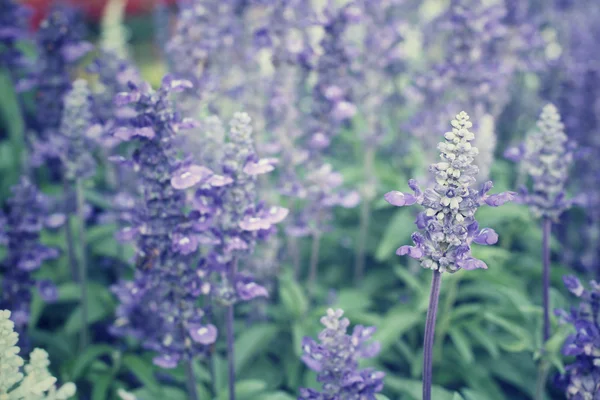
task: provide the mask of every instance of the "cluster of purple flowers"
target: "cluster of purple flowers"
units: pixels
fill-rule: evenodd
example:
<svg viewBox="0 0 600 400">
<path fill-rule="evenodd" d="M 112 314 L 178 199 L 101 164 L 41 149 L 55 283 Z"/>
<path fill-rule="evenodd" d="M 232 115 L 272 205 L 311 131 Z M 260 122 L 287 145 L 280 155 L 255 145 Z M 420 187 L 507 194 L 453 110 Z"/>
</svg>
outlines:
<svg viewBox="0 0 600 400">
<path fill-rule="evenodd" d="M 18 46 L 19 41 L 27 38 L 27 18 L 30 11 L 17 1 L 13 0 L 1 0 L 0 5 L 0 67 L 5 68 L 12 74 L 22 72 L 27 65 L 27 61 L 23 53 Z"/>
<path fill-rule="evenodd" d="M 5 232 L 8 252 L 6 258 L 0 262 L 0 272 L 3 278 L 0 299 L 0 308 L 11 310 L 16 329 L 19 334 L 24 334 L 29 321 L 31 297 L 31 289 L 36 286 L 42 298 L 46 301 L 54 301 L 58 296 L 57 289 L 50 280 L 35 280 L 31 274 L 40 268 L 44 262 L 56 258 L 59 254 L 57 250 L 40 243 L 40 233 L 46 222 L 50 204 L 48 199 L 27 179 L 23 178 L 13 189 L 12 197 L 8 203 Z"/>
<path fill-rule="evenodd" d="M 376 394 L 383 390 L 383 383 L 384 373 L 370 368 L 366 369 L 360 369 L 358 363 L 360 359 L 375 357 L 380 349 L 378 342 L 367 343 L 375 332 L 375 327 L 355 326 L 351 334 L 346 333 L 351 322 L 346 318 L 342 318 L 343 310 L 328 309 L 326 315 L 321 318 L 321 322 L 325 327 L 318 336 L 319 343 L 308 336 L 303 339 L 303 354 L 302 359 L 309 368 L 317 372 L 317 380 L 322 383 L 322 391 L 304 388 L 300 390 L 300 400 L 374 400 Z"/>
<path fill-rule="evenodd" d="M 386 201 L 395 206 L 408 206 L 416 203 L 421 205 L 426 209 L 418 215 L 416 224 L 423 232 L 415 232 L 412 237 L 416 246 L 402 246 L 397 251 L 397 255 L 408 255 L 413 258 L 420 260 L 423 267 L 441 272 L 454 272 L 460 269 L 468 269 L 487 268 L 486 263 L 471 256 L 471 243 L 486 245 L 494 245 L 499 238 L 494 230 L 489 228 L 480 229 L 474 217 L 478 208 L 485 204 L 496 207 L 514 199 L 515 192 L 508 192 L 492 195 L 487 194 L 493 186 L 491 181 L 486 182 L 479 191 L 472 188 L 478 168 L 472 163 L 479 150 L 470 144 L 476 136 L 469 130 L 473 125 L 466 112 L 460 112 L 451 123 L 452 131 L 446 132 L 444 136 L 446 140 L 437 146 L 440 151 L 441 161 L 430 166 L 430 172 L 434 175 L 435 184 L 423 192 L 415 180 L 410 180 L 409 185 L 415 194 L 404 193 L 397 191 L 388 192 L 385 196 Z"/>
<path fill-rule="evenodd" d="M 556 315 L 560 318 L 562 323 L 567 323 L 574 327 L 575 332 L 568 337 L 564 344 L 563 355 L 575 357 L 574 361 L 567 366 L 565 375 L 560 378 L 565 387 L 567 398 L 571 400 L 597 400 L 600 396 L 600 285 L 595 281 L 590 281 L 590 289 L 586 289 L 575 276 L 564 276 L 564 282 L 569 291 L 581 300 L 579 306 L 573 308 L 568 312 L 564 310 L 555 310 Z"/>
<path fill-rule="evenodd" d="M 116 105 L 132 105 L 138 115 L 114 132 L 120 140 L 136 142 L 136 146 L 131 163 L 138 176 L 142 194 L 135 209 L 134 226 L 126 228 L 121 234 L 122 239 L 136 240 L 138 258 L 136 275 L 134 282 L 122 282 L 113 289 L 120 301 L 113 331 L 120 335 L 130 335 L 141 340 L 144 346 L 159 353 L 153 362 L 166 368 L 175 367 L 182 358 L 188 359 L 202 352 L 205 346 L 215 341 L 217 332 L 213 325 L 203 323 L 203 311 L 196 304 L 200 295 L 209 293 L 210 289 L 200 270 L 194 268 L 194 252 L 198 246 L 197 233 L 203 229 L 194 223 L 194 216 L 184 214 L 186 201 L 185 194 L 178 183 L 184 174 L 181 170 L 183 163 L 177 156 L 177 147 L 174 142 L 176 131 L 194 126 L 193 122 L 179 116 L 169 98 L 170 92 L 179 92 L 192 86 L 188 81 L 176 80 L 166 76 L 157 92 L 152 90 L 146 82 L 138 86 L 130 82 L 130 91 L 117 94 Z"/>
<path fill-rule="evenodd" d="M 32 150 L 32 165 L 39 165 L 47 158 L 58 158 L 60 151 L 56 144 L 60 139 L 59 130 L 62 118 L 64 104 L 61 100 L 70 89 L 72 70 L 80 59 L 92 50 L 92 45 L 84 40 L 84 29 L 78 13 L 72 8 L 58 6 L 51 9 L 46 19 L 41 23 L 37 36 L 39 53 L 35 71 L 31 73 L 29 78 L 20 81 L 19 86 L 22 91 L 33 87 L 35 93 L 36 109 L 35 115 L 28 119 L 28 128 L 36 133 L 34 137 L 30 135 L 29 139 Z"/>
<path fill-rule="evenodd" d="M 543 109 L 537 124 L 538 129 L 527 136 L 526 140 L 519 151 L 515 152 L 513 160 L 520 160 L 527 174 L 531 177 L 532 185 L 532 190 L 528 191 L 524 186 L 521 190 L 521 200 L 530 206 L 532 214 L 538 218 L 548 218 L 556 221 L 563 212 L 574 204 L 574 200 L 566 198 L 566 188 L 569 178 L 569 170 L 573 162 L 573 155 L 574 144 L 570 142 L 564 131 L 564 127 L 557 109 L 554 105 L 548 104 Z"/>
</svg>

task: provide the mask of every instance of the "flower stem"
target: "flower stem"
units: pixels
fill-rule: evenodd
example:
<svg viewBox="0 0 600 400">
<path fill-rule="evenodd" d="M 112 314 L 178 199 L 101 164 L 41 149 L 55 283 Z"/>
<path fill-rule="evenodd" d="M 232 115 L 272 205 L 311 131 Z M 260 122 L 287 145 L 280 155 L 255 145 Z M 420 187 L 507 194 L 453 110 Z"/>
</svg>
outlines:
<svg viewBox="0 0 600 400">
<path fill-rule="evenodd" d="M 185 365 L 186 383 L 188 395 L 189 400 L 199 400 L 195 379 L 193 368 L 193 360 L 191 357 L 185 361 Z"/>
<path fill-rule="evenodd" d="M 423 351 L 423 400 L 431 400 L 432 374 L 432 361 L 433 345 L 435 334 L 435 325 L 438 305 L 441 281 L 441 274 L 438 270 L 434 270 L 431 284 L 429 304 L 425 328 Z"/>
<path fill-rule="evenodd" d="M 354 277 L 355 285 L 358 285 L 363 278 L 365 265 L 366 242 L 368 237 L 371 213 L 370 212 L 371 199 L 373 190 L 373 175 L 374 177 L 373 165 L 375 153 L 375 149 L 373 145 L 368 144 L 363 159 L 365 171 L 365 189 L 363 192 L 360 215 L 360 224 L 355 265 Z"/>
<path fill-rule="evenodd" d="M 312 239 L 311 252 L 310 263 L 309 278 L 308 283 L 309 297 L 311 301 L 314 296 L 315 292 L 316 281 L 318 270 L 318 266 L 320 247 L 320 232 L 316 230 L 313 234 Z"/>
<path fill-rule="evenodd" d="M 235 361 L 234 346 L 234 304 L 227 306 L 226 317 L 227 352 L 228 363 L 229 395 L 229 400 L 235 400 Z M 230 266 L 229 282 L 233 285 L 235 275 L 237 271 L 237 259 L 235 259 Z"/>
<path fill-rule="evenodd" d="M 82 183 L 81 179 L 77 178 L 75 182 L 76 206 L 76 211 L 78 218 L 79 236 L 78 241 L 80 253 L 79 273 L 81 292 L 81 307 L 82 325 L 80 341 L 81 351 L 87 347 L 88 337 L 88 314 L 87 281 L 87 275 L 86 232 L 84 206 L 85 204 Z"/>
<path fill-rule="evenodd" d="M 549 297 L 550 279 L 550 249 L 549 244 L 551 233 L 551 221 L 549 218 L 545 218 L 542 223 L 543 225 L 543 241 L 542 245 L 543 267 L 543 306 L 544 310 L 543 331 L 543 342 L 545 343 L 550 337 Z"/>
<path fill-rule="evenodd" d="M 71 192 L 71 185 L 66 179 L 64 182 L 64 189 L 65 197 L 64 212 L 66 217 L 65 228 L 65 232 L 67 248 L 67 256 L 71 275 L 73 282 L 78 282 L 78 273 L 77 269 L 78 267 L 75 254 L 75 248 L 72 229 L 70 222 L 70 211 L 68 206 L 69 200 L 69 195 Z"/>
<path fill-rule="evenodd" d="M 549 365 L 545 360 L 541 360 L 540 365 L 539 363 L 536 385 L 535 400 L 545 400 L 545 391 L 546 383 L 549 371 Z"/>
</svg>

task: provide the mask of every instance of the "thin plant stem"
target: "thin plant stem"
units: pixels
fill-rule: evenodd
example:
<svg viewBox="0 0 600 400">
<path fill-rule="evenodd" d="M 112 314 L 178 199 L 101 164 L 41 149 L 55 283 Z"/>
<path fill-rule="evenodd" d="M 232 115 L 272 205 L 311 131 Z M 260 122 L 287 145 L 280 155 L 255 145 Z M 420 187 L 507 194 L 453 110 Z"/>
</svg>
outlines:
<svg viewBox="0 0 600 400">
<path fill-rule="evenodd" d="M 432 376 L 432 362 L 433 348 L 435 333 L 435 327 L 438 304 L 441 282 L 441 273 L 434 269 L 430 292 L 430 296 L 425 329 L 423 351 L 423 400 L 431 400 Z"/>
<path fill-rule="evenodd" d="M 545 360 L 541 360 L 540 365 L 539 363 L 537 378 L 536 383 L 535 400 L 545 400 L 546 396 L 545 395 L 545 391 L 546 383 L 549 371 L 549 365 Z"/>
<path fill-rule="evenodd" d="M 76 206 L 76 211 L 78 218 L 79 235 L 78 242 L 80 248 L 79 273 L 81 293 L 81 306 L 82 326 L 80 340 L 81 351 L 87 347 L 88 337 L 88 307 L 87 284 L 87 262 L 86 245 L 87 245 L 84 207 L 85 203 L 82 184 L 82 181 L 79 177 L 75 182 Z"/>
<path fill-rule="evenodd" d="M 199 400 L 193 368 L 193 360 L 194 359 L 190 358 L 185 361 L 185 366 L 186 383 L 188 395 L 189 400 Z"/>
<path fill-rule="evenodd" d="M 542 223 L 543 225 L 543 241 L 542 245 L 543 269 L 543 306 L 544 310 L 543 331 L 543 344 L 550 338 L 550 314 L 549 307 L 550 309 L 549 300 L 550 276 L 550 249 L 549 244 L 551 233 L 551 219 L 545 218 Z"/>
<path fill-rule="evenodd" d="M 234 303 L 226 307 L 226 324 L 227 346 L 228 370 L 228 374 L 229 400 L 235 400 L 235 375 L 234 332 Z M 232 285 L 237 269 L 237 258 L 230 264 L 229 281 Z"/>
<path fill-rule="evenodd" d="M 66 218 L 65 227 L 65 232 L 67 248 L 67 255 L 71 277 L 74 282 L 79 282 L 78 270 L 78 266 L 75 253 L 75 246 L 72 229 L 70 222 L 70 211 L 68 208 L 69 195 L 71 191 L 71 185 L 66 179 L 64 182 L 64 189 L 65 199 L 64 210 Z"/>
<path fill-rule="evenodd" d="M 363 278 L 365 265 L 366 243 L 368 236 L 371 213 L 371 199 L 373 188 L 373 178 L 374 174 L 373 167 L 375 152 L 374 146 L 372 144 L 367 146 L 363 159 L 365 170 L 365 189 L 363 195 L 363 200 L 361 204 L 360 219 L 360 223 L 356 255 L 354 277 L 355 285 L 359 284 Z"/>
<path fill-rule="evenodd" d="M 318 265 L 320 249 L 320 233 L 318 230 L 313 233 L 312 238 L 309 275 L 308 283 L 309 297 L 312 300 L 315 294 L 316 284 L 316 280 L 318 272 Z"/>
</svg>

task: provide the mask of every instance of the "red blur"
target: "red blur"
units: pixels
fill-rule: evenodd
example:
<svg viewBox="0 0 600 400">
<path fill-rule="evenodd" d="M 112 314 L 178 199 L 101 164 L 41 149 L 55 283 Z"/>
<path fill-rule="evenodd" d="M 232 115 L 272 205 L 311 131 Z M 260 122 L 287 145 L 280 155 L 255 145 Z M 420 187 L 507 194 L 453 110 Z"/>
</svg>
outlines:
<svg viewBox="0 0 600 400">
<path fill-rule="evenodd" d="M 42 20 L 50 7 L 54 4 L 72 4 L 82 9 L 89 20 L 94 22 L 98 22 L 102 15 L 103 9 L 108 0 L 23 0 L 23 2 L 33 9 L 32 24 L 32 28 L 36 29 Z M 165 4 L 170 5 L 176 4 L 177 0 L 127 0 L 126 12 L 128 16 L 140 15 L 145 14 L 151 11 L 157 1 L 161 1 Z"/>
</svg>

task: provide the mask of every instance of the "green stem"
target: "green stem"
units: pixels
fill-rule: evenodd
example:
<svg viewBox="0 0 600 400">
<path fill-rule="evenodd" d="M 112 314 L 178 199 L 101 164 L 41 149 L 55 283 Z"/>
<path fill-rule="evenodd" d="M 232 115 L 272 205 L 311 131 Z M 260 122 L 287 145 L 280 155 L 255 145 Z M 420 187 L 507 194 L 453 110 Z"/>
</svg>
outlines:
<svg viewBox="0 0 600 400">
<path fill-rule="evenodd" d="M 535 400 L 545 400 L 546 397 L 545 390 L 547 379 L 549 372 L 549 365 L 545 360 L 541 360 L 538 369 L 538 373 L 537 377 L 536 384 Z"/>
<path fill-rule="evenodd" d="M 75 182 L 76 202 L 76 211 L 78 218 L 79 236 L 78 241 L 80 253 L 79 273 L 81 292 L 81 306 L 82 326 L 80 340 L 80 347 L 82 351 L 87 347 L 88 341 L 88 307 L 87 284 L 87 259 L 86 244 L 87 246 L 86 235 L 85 212 L 84 210 L 85 202 L 83 190 L 82 180 L 78 177 Z"/>
<path fill-rule="evenodd" d="M 368 146 L 364 154 L 365 182 L 365 189 L 363 192 L 363 199 L 361 205 L 360 220 L 360 224 L 355 265 L 354 277 L 355 285 L 359 285 L 363 278 L 365 265 L 366 242 L 368 237 L 371 213 L 370 212 L 370 205 L 373 188 L 373 180 L 374 174 L 373 167 L 374 163 L 375 149 L 373 145 L 368 145 Z"/>
<path fill-rule="evenodd" d="M 67 249 L 67 255 L 71 277 L 74 282 L 79 282 L 78 272 L 77 270 L 78 266 L 75 253 L 75 246 L 71 223 L 70 218 L 70 211 L 68 206 L 71 189 L 71 185 L 66 179 L 64 182 L 64 191 L 65 197 L 64 206 L 64 210 L 66 218 L 65 227 L 65 233 Z"/>
<path fill-rule="evenodd" d="M 316 281 L 318 273 L 318 265 L 320 249 L 320 233 L 318 230 L 313 233 L 312 237 L 311 254 L 310 261 L 309 278 L 308 282 L 309 298 L 311 301 L 314 297 L 316 288 Z"/>
</svg>

